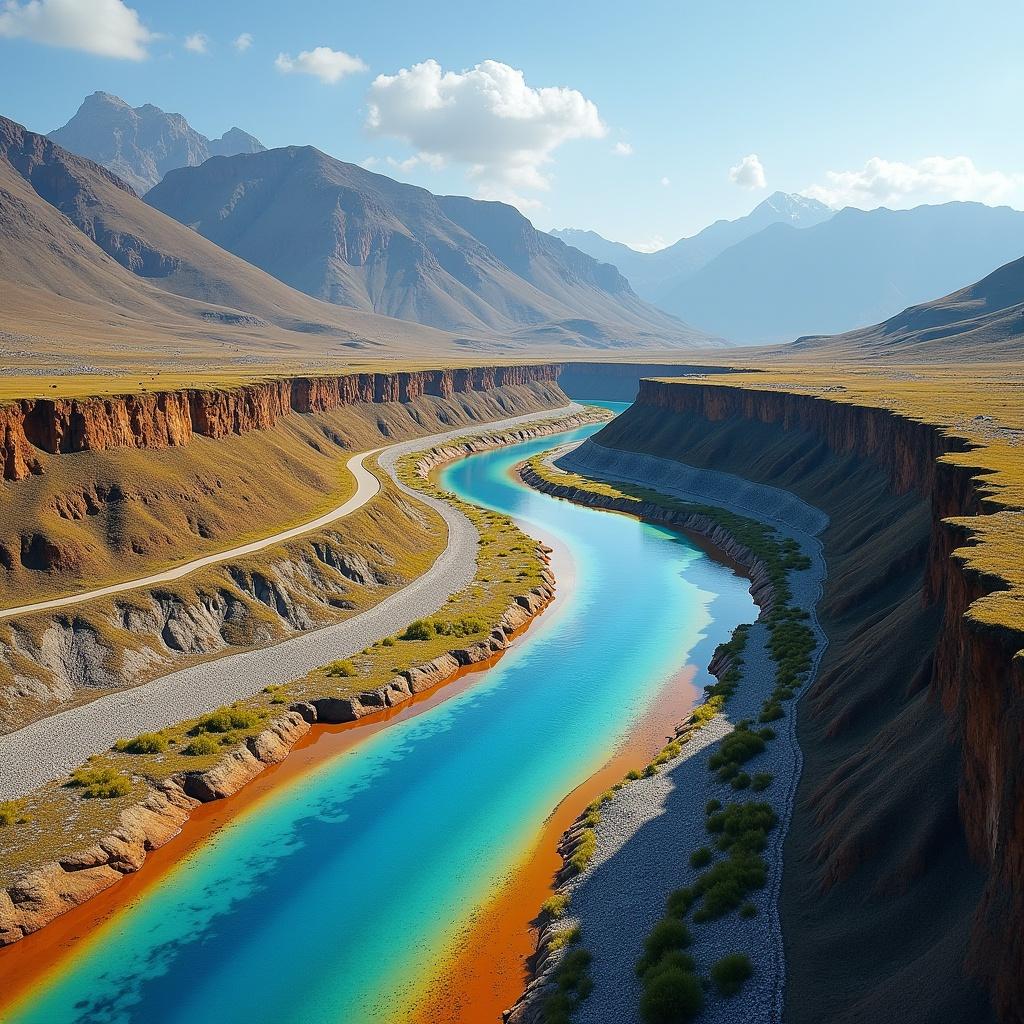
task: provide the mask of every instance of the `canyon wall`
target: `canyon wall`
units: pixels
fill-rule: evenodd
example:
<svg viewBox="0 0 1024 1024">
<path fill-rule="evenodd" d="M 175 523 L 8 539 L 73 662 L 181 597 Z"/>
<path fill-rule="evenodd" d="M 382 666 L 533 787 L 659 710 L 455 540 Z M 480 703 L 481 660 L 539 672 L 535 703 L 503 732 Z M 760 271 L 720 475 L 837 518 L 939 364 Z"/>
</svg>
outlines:
<svg viewBox="0 0 1024 1024">
<path fill-rule="evenodd" d="M 633 409 L 597 436 L 601 443 L 664 455 L 746 475 L 770 477 L 833 514 L 828 604 L 839 623 L 830 655 L 833 667 L 803 706 L 802 722 L 810 754 L 808 776 L 817 762 L 823 777 L 805 777 L 800 787 L 806 842 L 787 857 L 787 873 L 804 876 L 824 894 L 850 879 L 884 848 L 891 861 L 872 878 L 850 920 L 859 914 L 865 942 L 863 901 L 907 892 L 939 859 L 944 859 L 950 904 L 972 889 L 968 865 L 952 871 L 959 832 L 981 877 L 964 918 L 963 941 L 947 942 L 943 963 L 982 981 L 1001 1020 L 1024 1020 L 1024 664 L 1024 633 L 1019 628 L 981 624 L 968 613 L 972 602 L 1008 584 L 970 569 L 954 550 L 976 542 L 969 528 L 946 521 L 952 517 L 982 517 L 1000 510 L 973 468 L 939 461 L 943 455 L 968 451 L 971 444 L 930 425 L 891 412 L 808 395 L 702 383 L 668 384 L 645 380 Z M 860 464 L 879 467 L 889 496 L 902 496 L 907 525 L 888 537 L 885 516 L 870 517 L 863 508 L 882 499 L 863 482 L 863 494 L 830 495 Z M 899 758 L 934 764 L 937 786 L 892 797 L 884 815 L 861 799 L 867 791 L 876 802 L 901 789 Z M 934 802 L 933 818 L 916 830 L 905 809 Z M 870 718 L 872 725 L 843 750 L 836 739 Z M 957 983 L 933 967 L 933 989 L 950 994 Z M 915 959 L 897 942 L 886 969 L 898 973 L 900 957 Z M 859 603 L 870 609 L 851 632 L 850 617 Z M 886 684 L 873 689 L 860 677 L 876 673 Z M 885 549 L 884 565 L 871 565 L 872 549 Z M 947 774 L 950 813 L 940 811 Z M 926 988 L 927 972 L 918 967 L 916 982 Z M 919 652 L 918 662 L 906 660 L 911 647 Z M 872 650 L 857 645 L 870 633 Z M 905 909 L 897 925 L 910 927 Z M 903 671 L 886 673 L 885 660 Z M 928 899 L 943 898 L 939 885 Z M 900 601 L 889 596 L 902 585 Z M 929 706 L 914 702 L 920 692 Z"/>
<path fill-rule="evenodd" d="M 36 453 L 60 454 L 122 447 L 156 449 L 188 444 L 193 434 L 214 438 L 272 428 L 286 414 L 323 412 L 358 403 L 410 402 L 423 395 L 448 398 L 461 393 L 488 391 L 512 385 L 557 381 L 561 368 L 556 364 L 529 365 L 298 377 L 258 381 L 229 389 L 198 389 L 100 397 L 57 399 L 22 399 L 0 407 L 0 463 L 3 480 L 19 480 L 43 470 Z"/>
</svg>

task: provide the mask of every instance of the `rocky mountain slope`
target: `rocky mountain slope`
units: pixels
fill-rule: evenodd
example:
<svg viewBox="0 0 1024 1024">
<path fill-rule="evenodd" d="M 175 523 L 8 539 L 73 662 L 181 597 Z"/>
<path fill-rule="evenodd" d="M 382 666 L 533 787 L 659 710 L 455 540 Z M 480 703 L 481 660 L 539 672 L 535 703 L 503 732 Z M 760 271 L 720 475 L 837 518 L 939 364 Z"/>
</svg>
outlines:
<svg viewBox="0 0 1024 1024">
<path fill-rule="evenodd" d="M 709 338 L 640 300 L 620 273 L 538 230 L 511 206 L 459 197 L 442 197 L 335 159 L 311 147 L 291 147 L 207 162 L 199 167 L 174 170 L 145 197 L 150 205 L 297 289 L 330 302 L 466 334 L 507 334 L 515 343 L 538 342 L 588 347 L 641 346 L 663 348 L 712 342 Z"/>
<path fill-rule="evenodd" d="M 86 97 L 76 114 L 63 126 L 49 133 L 49 137 L 68 150 L 91 159 L 112 171 L 142 194 L 159 182 L 167 172 L 178 167 L 199 165 L 212 156 L 259 152 L 265 148 L 255 137 L 237 127 L 233 127 L 219 138 L 211 140 L 195 130 L 181 114 L 165 112 L 150 103 L 134 108 L 117 96 L 98 91 Z"/>
<path fill-rule="evenodd" d="M 626 276 L 639 295 L 658 305 L 664 292 L 700 269 L 724 250 L 773 224 L 787 224 L 794 228 L 809 227 L 829 219 L 834 212 L 822 203 L 800 195 L 776 192 L 756 206 L 750 214 L 732 221 L 720 219 L 696 234 L 682 239 L 664 249 L 651 253 L 638 252 L 621 243 L 608 241 L 595 232 L 571 229 L 555 230 L 551 234 L 597 259 L 613 264 Z"/>
<path fill-rule="evenodd" d="M 350 354 L 352 347 L 400 353 L 456 351 L 450 336 L 425 328 L 323 303 L 292 289 L 143 203 L 130 187 L 106 169 L 9 120 L 0 117 L 0 283 L 6 340 L 15 340 L 47 365 L 57 365 L 72 351 L 95 358 L 101 353 L 123 366 L 131 358 L 118 351 L 212 355 L 223 365 L 229 359 L 291 359 Z"/>
<path fill-rule="evenodd" d="M 802 335 L 841 332 L 878 322 L 906 307 L 963 286 L 1024 253 L 1024 213 L 1005 207 L 994 208 L 975 203 L 949 203 L 898 211 L 881 208 L 867 212 L 848 207 L 821 224 L 801 230 L 782 224 L 773 225 L 725 250 L 703 268 L 661 295 L 660 304 L 706 330 L 747 343 L 790 341 Z"/>
<path fill-rule="evenodd" d="M 938 299 L 908 308 L 880 324 L 839 335 L 802 337 L 793 345 L 792 352 L 843 357 L 943 360 L 1017 359 L 1024 355 L 1024 257 L 1001 267 L 980 281 Z"/>
</svg>

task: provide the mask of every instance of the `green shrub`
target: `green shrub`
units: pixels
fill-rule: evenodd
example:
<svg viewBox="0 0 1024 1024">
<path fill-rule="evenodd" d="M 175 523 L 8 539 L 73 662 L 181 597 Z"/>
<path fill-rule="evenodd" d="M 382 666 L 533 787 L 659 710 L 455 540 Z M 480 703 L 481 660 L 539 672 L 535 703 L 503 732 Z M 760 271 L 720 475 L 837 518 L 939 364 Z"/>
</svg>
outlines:
<svg viewBox="0 0 1024 1024">
<path fill-rule="evenodd" d="M 682 888 L 671 892 L 667 899 L 667 909 L 669 914 L 679 918 L 683 918 L 691 908 L 697 897 L 690 888 Z"/>
<path fill-rule="evenodd" d="M 393 637 L 388 636 L 380 641 L 382 647 L 391 647 L 395 646 L 395 641 Z"/>
<path fill-rule="evenodd" d="M 593 828 L 588 827 L 581 831 L 576 847 L 567 864 L 576 875 L 586 870 L 596 851 L 596 834 Z"/>
<path fill-rule="evenodd" d="M 0 801 L 0 827 L 6 827 L 27 822 L 29 819 L 25 816 L 24 807 L 21 801 L 18 800 Z"/>
<path fill-rule="evenodd" d="M 724 956 L 711 967 L 711 976 L 718 991 L 724 996 L 735 996 L 754 972 L 749 957 L 745 954 L 737 953 Z"/>
<path fill-rule="evenodd" d="M 708 865 L 711 861 L 713 857 L 712 851 L 706 847 L 701 847 L 693 851 L 690 857 L 690 865 L 694 868 L 699 869 Z"/>
<path fill-rule="evenodd" d="M 765 747 L 765 741 L 757 734 L 746 728 L 737 727 L 734 731 L 725 737 L 720 744 L 718 749 L 709 759 L 709 768 L 716 770 L 730 763 L 738 765 L 744 763 L 763 751 Z"/>
<path fill-rule="evenodd" d="M 702 1011 L 704 1000 L 703 989 L 697 977 L 692 973 L 673 967 L 655 974 L 644 988 L 640 1003 L 640 1012 L 645 1024 L 676 1024 L 694 1019 Z"/>
<path fill-rule="evenodd" d="M 237 729 L 250 729 L 260 724 L 261 718 L 256 711 L 238 706 L 233 706 L 220 709 L 205 716 L 198 721 L 191 733 L 196 734 L 204 732 L 224 733 L 233 731 Z"/>
<path fill-rule="evenodd" d="M 738 790 L 748 788 L 751 784 L 751 778 L 749 774 L 745 772 L 740 772 L 731 779 L 731 785 L 733 789 Z"/>
<path fill-rule="evenodd" d="M 693 886 L 701 898 L 701 905 L 694 911 L 693 920 L 700 922 L 717 919 L 730 911 L 739 907 L 747 894 L 754 889 L 763 887 L 767 877 L 767 866 L 761 855 L 739 848 L 734 848 L 728 859 L 717 863 L 701 876 Z"/>
<path fill-rule="evenodd" d="M 162 752 L 167 748 L 166 740 L 157 733 L 144 733 L 131 740 L 120 740 L 114 746 L 115 751 L 136 754 L 154 754 Z"/>
<path fill-rule="evenodd" d="M 433 629 L 428 621 L 419 619 L 412 622 L 400 636 L 400 639 L 407 641 L 424 641 L 430 639 L 433 634 Z"/>
<path fill-rule="evenodd" d="M 334 677 L 351 677 L 357 675 L 357 670 L 354 664 L 348 660 L 338 660 L 330 663 L 326 667 L 326 675 Z"/>
<path fill-rule="evenodd" d="M 574 948 L 564 955 L 555 972 L 555 989 L 545 997 L 542 1007 L 542 1018 L 546 1024 L 570 1024 L 572 1016 L 578 1006 L 589 994 L 593 985 L 589 970 L 591 958 L 589 952 L 582 948 Z"/>
<path fill-rule="evenodd" d="M 776 735 L 775 731 L 771 727 L 765 726 L 757 731 L 757 735 L 764 740 L 769 741 L 774 739 Z"/>
<path fill-rule="evenodd" d="M 680 950 L 671 950 L 664 954 L 661 959 L 646 971 L 643 979 L 645 984 L 649 984 L 657 975 L 667 970 L 681 970 L 687 972 L 693 972 L 696 966 L 693 958 Z"/>
<path fill-rule="evenodd" d="M 219 743 L 209 735 L 200 735 L 191 740 L 182 750 L 182 754 L 188 756 L 202 756 L 217 753 L 221 748 Z"/>
<path fill-rule="evenodd" d="M 721 801 L 716 799 L 712 799 L 707 802 L 705 809 L 706 815 L 710 815 L 720 810 L 722 806 Z"/>
<path fill-rule="evenodd" d="M 747 901 L 742 904 L 739 910 L 739 914 L 742 918 L 749 919 L 755 917 L 757 914 L 757 907 L 753 902 Z"/>
<path fill-rule="evenodd" d="M 565 893 L 555 893 L 544 901 L 541 908 L 542 913 L 553 919 L 558 919 L 564 915 L 569 903 L 569 895 Z"/>
<path fill-rule="evenodd" d="M 110 767 L 90 768 L 83 767 L 74 773 L 66 785 L 71 788 L 81 789 L 83 796 L 87 798 L 113 798 L 127 795 L 131 790 L 131 781 Z"/>
<path fill-rule="evenodd" d="M 751 789 L 758 792 L 765 790 L 769 786 L 773 780 L 773 775 L 768 772 L 760 772 L 754 774 L 751 780 Z"/>
<path fill-rule="evenodd" d="M 572 928 L 560 931 L 555 933 L 549 941 L 549 947 L 553 950 L 558 950 L 575 944 L 579 942 L 582 933 L 577 925 Z"/>
<path fill-rule="evenodd" d="M 683 950 L 689 946 L 691 941 L 690 932 L 682 921 L 675 917 L 665 917 L 658 921 L 645 941 L 644 948 L 645 952 L 637 964 L 637 972 L 642 978 L 649 969 L 659 962 L 666 953 Z"/>
<path fill-rule="evenodd" d="M 784 712 L 782 707 L 778 702 L 767 701 L 759 717 L 759 722 L 766 723 L 775 721 L 784 717 Z"/>
</svg>

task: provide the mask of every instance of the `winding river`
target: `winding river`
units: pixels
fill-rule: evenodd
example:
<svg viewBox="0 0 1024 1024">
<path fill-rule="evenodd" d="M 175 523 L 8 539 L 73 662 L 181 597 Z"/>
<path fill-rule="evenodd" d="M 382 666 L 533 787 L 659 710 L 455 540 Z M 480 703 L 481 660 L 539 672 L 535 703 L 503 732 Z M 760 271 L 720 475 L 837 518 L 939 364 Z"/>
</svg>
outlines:
<svg viewBox="0 0 1024 1024">
<path fill-rule="evenodd" d="M 697 690 L 712 649 L 739 623 L 757 615 L 743 580 L 678 534 L 617 515 L 577 507 L 530 491 L 510 475 L 515 464 L 539 451 L 597 430 L 592 427 L 468 458 L 443 470 L 443 484 L 474 502 L 514 516 L 531 533 L 552 543 L 559 590 L 556 602 L 494 667 L 421 714 L 398 719 L 255 803 L 94 935 L 6 1019 L 19 1024 L 193 1024 L 203 1022 L 342 1024 L 405 1020 L 407 1006 L 472 913 L 516 868 L 557 802 L 607 762 L 684 666 L 697 665 Z"/>
</svg>

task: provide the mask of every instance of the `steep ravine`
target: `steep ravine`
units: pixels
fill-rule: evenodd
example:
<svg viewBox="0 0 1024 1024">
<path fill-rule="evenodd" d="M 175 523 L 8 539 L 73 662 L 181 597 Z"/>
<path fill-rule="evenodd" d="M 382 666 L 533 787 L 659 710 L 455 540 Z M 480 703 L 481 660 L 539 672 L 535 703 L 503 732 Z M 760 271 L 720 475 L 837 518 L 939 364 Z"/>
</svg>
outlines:
<svg viewBox="0 0 1024 1024">
<path fill-rule="evenodd" d="M 1020 767 L 1024 710 L 1023 636 L 1014 630 L 979 626 L 967 613 L 971 603 L 1000 584 L 970 572 L 953 552 L 970 540 L 969 530 L 943 520 L 986 514 L 984 485 L 970 468 L 938 461 L 945 453 L 965 451 L 967 443 L 934 427 L 887 412 L 812 396 L 713 384 L 643 381 L 636 405 L 596 436 L 601 445 L 669 457 L 699 467 L 723 470 L 790 490 L 829 513 L 831 525 L 822 537 L 829 572 L 820 612 L 830 641 L 818 680 L 801 703 L 798 732 L 806 763 L 787 846 L 781 910 L 787 951 L 787 1022 L 848 1022 L 898 1018 L 902 1021 L 985 1021 L 995 1013 L 1002 1021 L 1021 1021 L 1024 989 L 1024 780 Z"/>
</svg>

